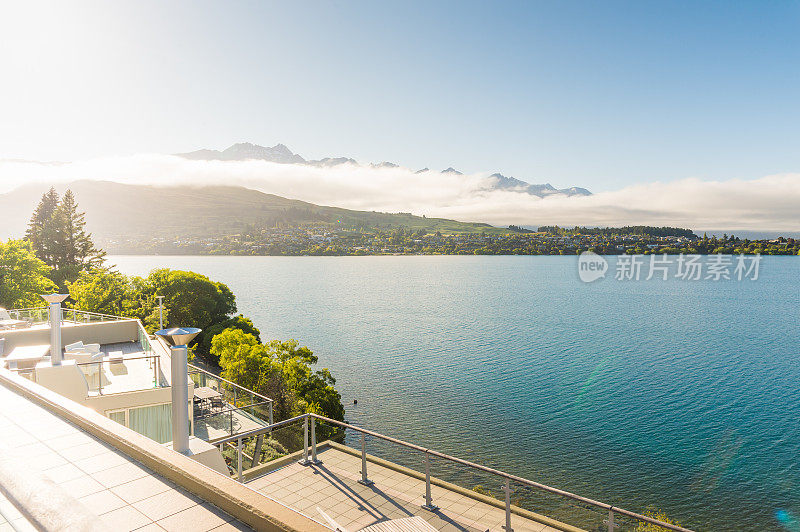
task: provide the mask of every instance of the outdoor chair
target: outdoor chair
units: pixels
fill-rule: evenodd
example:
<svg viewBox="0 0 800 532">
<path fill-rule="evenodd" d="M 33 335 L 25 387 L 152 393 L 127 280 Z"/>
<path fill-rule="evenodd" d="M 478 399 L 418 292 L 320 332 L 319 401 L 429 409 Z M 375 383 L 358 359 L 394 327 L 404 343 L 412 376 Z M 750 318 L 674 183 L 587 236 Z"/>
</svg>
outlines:
<svg viewBox="0 0 800 532">
<path fill-rule="evenodd" d="M 13 319 L 6 309 L 0 307 L 0 330 L 7 329 L 26 328 L 31 326 L 31 322 L 25 320 Z"/>
<path fill-rule="evenodd" d="M 96 354 L 100 352 L 100 344 L 96 343 L 92 344 L 84 344 L 81 340 L 72 344 L 65 345 L 64 347 L 65 353 L 87 353 Z"/>
<path fill-rule="evenodd" d="M 220 410 L 224 409 L 224 403 L 221 397 L 213 397 L 209 399 L 211 406 L 212 410 Z"/>
</svg>

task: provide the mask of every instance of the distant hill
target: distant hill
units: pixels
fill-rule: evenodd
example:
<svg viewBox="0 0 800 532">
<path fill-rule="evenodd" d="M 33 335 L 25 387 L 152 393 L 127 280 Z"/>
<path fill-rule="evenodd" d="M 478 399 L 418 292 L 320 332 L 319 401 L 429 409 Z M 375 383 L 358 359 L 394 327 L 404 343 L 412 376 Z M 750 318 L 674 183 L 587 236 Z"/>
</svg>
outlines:
<svg viewBox="0 0 800 532">
<path fill-rule="evenodd" d="M 293 153 L 285 144 L 278 144 L 272 147 L 266 147 L 248 143 L 237 143 L 222 151 L 206 149 L 176 155 L 189 159 L 198 160 L 218 160 L 229 161 L 262 160 L 283 164 L 302 164 L 323 167 L 329 167 L 344 164 L 359 165 L 354 159 L 345 157 L 326 158 L 318 160 L 307 160 L 298 154 Z M 581 196 L 592 195 L 587 189 L 579 187 L 571 187 L 558 190 L 548 183 L 544 184 L 533 184 L 511 177 L 506 177 L 498 172 L 489 176 L 496 179 L 495 189 L 513 189 L 521 191 L 540 197 L 558 194 L 570 196 Z M 392 162 L 384 161 L 379 163 L 370 163 L 372 168 L 396 168 L 400 166 Z M 451 166 L 439 172 L 443 174 L 464 175 Z M 415 173 L 429 172 L 429 168 L 425 168 Z"/>
<path fill-rule="evenodd" d="M 249 224 L 293 224 L 314 222 L 333 223 L 355 228 L 389 228 L 403 226 L 414 230 L 422 228 L 445 233 L 509 232 L 485 223 L 469 223 L 437 218 L 427 218 L 404 213 L 395 214 L 352 210 L 334 207 L 321 206 L 236 186 L 182 187 L 159 187 L 99 181 L 77 181 L 56 187 L 60 194 L 69 187 L 75 194 L 80 209 L 86 212 L 87 227 L 93 234 L 97 243 L 112 253 L 116 244 L 131 239 L 150 239 L 161 237 L 168 239 L 181 239 L 236 234 Z M 0 194 L 0 208 L 4 222 L 0 227 L 0 238 L 21 237 L 33 210 L 48 187 L 43 185 L 27 185 L 5 194 Z"/>
</svg>

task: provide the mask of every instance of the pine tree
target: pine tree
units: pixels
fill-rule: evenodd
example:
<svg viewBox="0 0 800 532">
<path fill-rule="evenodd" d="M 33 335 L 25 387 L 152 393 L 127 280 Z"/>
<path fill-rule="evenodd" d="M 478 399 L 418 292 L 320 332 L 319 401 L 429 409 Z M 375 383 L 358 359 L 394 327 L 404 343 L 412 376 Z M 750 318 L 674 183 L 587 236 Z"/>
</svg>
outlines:
<svg viewBox="0 0 800 532">
<path fill-rule="evenodd" d="M 67 283 L 76 280 L 80 272 L 102 267 L 106 253 L 94 247 L 90 234 L 85 231 L 85 213 L 78 211 L 78 205 L 71 190 L 67 190 L 60 201 L 57 193 L 52 189 L 43 196 L 32 217 L 25 238 L 30 241 L 37 256 L 51 268 L 50 276 L 63 290 Z"/>
<path fill-rule="evenodd" d="M 74 281 L 82 271 L 102 266 L 106 252 L 96 249 L 91 239 L 91 235 L 85 231 L 85 213 L 78 211 L 78 206 L 73 193 L 68 188 L 61 200 L 53 215 L 53 225 L 55 229 L 53 233 L 53 258 L 54 280 L 62 287 L 66 281 Z"/>
<path fill-rule="evenodd" d="M 31 243 L 34 253 L 49 266 L 52 266 L 53 251 L 51 246 L 53 237 L 54 228 L 52 223 L 54 214 L 59 204 L 59 196 L 53 187 L 47 193 L 43 194 L 39 203 L 31 217 L 24 239 Z"/>
</svg>

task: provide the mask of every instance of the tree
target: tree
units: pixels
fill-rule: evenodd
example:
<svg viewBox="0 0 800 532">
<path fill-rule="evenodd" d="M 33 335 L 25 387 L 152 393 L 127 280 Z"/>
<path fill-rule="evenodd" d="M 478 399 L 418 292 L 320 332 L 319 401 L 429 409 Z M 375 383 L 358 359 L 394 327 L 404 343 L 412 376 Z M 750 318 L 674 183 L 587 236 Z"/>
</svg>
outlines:
<svg viewBox="0 0 800 532">
<path fill-rule="evenodd" d="M 76 281 L 69 283 L 69 291 L 72 302 L 67 304 L 71 307 L 92 312 L 123 316 L 140 319 L 147 330 L 153 332 L 158 329 L 159 322 L 158 309 L 158 303 L 154 296 L 153 291 L 142 277 L 134 276 L 126 276 L 116 271 L 102 270 L 97 270 L 90 272 L 82 272 Z M 169 309 L 164 308 L 164 319 L 168 321 Z"/>
<path fill-rule="evenodd" d="M 169 309 L 168 319 L 165 319 L 165 327 L 174 327 L 179 326 L 198 327 L 206 331 L 214 325 L 227 321 L 236 310 L 235 296 L 225 284 L 212 281 L 206 276 L 193 272 L 165 269 L 154 269 L 145 280 L 142 297 L 164 296 L 164 306 Z M 202 343 L 207 333 L 202 333 L 196 338 L 195 343 Z"/>
<path fill-rule="evenodd" d="M 42 198 L 31 218 L 25 238 L 31 242 L 38 257 L 51 267 L 51 278 L 62 288 L 66 288 L 67 283 L 76 280 L 80 272 L 101 267 L 104 261 L 105 253 L 94 246 L 90 236 L 85 229 L 85 214 L 79 211 L 74 195 L 71 190 L 67 190 L 60 202 L 56 191 L 52 188 Z"/>
<path fill-rule="evenodd" d="M 227 329 L 237 329 L 249 334 L 253 335 L 257 342 L 260 342 L 260 332 L 249 318 L 245 318 L 242 314 L 211 326 L 204 332 L 202 340 L 196 344 L 196 349 L 200 354 L 209 355 L 213 362 L 219 365 L 219 360 L 211 355 L 212 339 L 217 335 Z"/>
<path fill-rule="evenodd" d="M 651 507 L 644 511 L 643 515 L 672 525 L 681 526 L 678 522 L 673 520 L 667 516 L 665 512 L 659 509 Z M 668 529 L 654 524 L 643 522 L 638 522 L 635 529 L 635 532 L 664 532 Z"/>
<path fill-rule="evenodd" d="M 40 298 L 40 294 L 51 293 L 57 289 L 55 283 L 47 277 L 49 269 L 45 263 L 37 257 L 30 242 L 22 240 L 10 240 L 5 243 L 0 242 L 0 305 L 7 308 L 40 306 L 44 305 L 44 301 Z"/>
<path fill-rule="evenodd" d="M 51 264 L 52 258 L 52 245 L 53 233 L 52 220 L 59 203 L 59 197 L 55 189 L 51 187 L 47 193 L 43 194 L 40 201 L 31 217 L 25 236 L 25 240 L 29 241 L 32 245 L 32 249 L 39 258 L 49 264 Z"/>
<path fill-rule="evenodd" d="M 51 223 L 55 229 L 52 243 L 53 249 L 52 258 L 53 278 L 59 285 L 64 286 L 67 281 L 75 280 L 81 272 L 89 269 L 102 267 L 106 253 L 94 247 L 90 234 L 85 231 L 85 213 L 79 212 L 75 198 L 71 190 L 67 190 L 53 215 Z"/>
<path fill-rule="evenodd" d="M 317 357 L 306 347 L 300 347 L 296 340 L 282 341 L 274 340 L 266 344 L 259 343 L 255 336 L 238 329 L 231 328 L 213 336 L 211 354 L 219 359 L 223 377 L 273 399 L 278 420 L 308 412 L 313 412 L 339 420 L 344 420 L 344 410 L 339 393 L 334 389 L 335 381 L 328 369 L 313 371 L 310 366 L 317 363 Z"/>
</svg>

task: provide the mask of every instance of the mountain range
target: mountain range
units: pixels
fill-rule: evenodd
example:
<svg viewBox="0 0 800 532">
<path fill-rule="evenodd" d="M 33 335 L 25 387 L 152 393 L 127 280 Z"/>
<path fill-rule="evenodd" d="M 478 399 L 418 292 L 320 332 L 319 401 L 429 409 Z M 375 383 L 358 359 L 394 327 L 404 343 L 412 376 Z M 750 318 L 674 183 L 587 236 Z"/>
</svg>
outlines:
<svg viewBox="0 0 800 532">
<path fill-rule="evenodd" d="M 330 167 L 345 164 L 360 165 L 357 161 L 348 157 L 329 157 L 317 160 L 307 160 L 300 155 L 292 152 L 285 144 L 277 144 L 271 148 L 250 143 L 237 143 L 222 151 L 209 149 L 202 149 L 187 153 L 175 154 L 181 157 L 194 160 L 210 160 L 231 161 L 262 160 L 282 164 L 296 164 L 320 167 Z M 495 180 L 491 188 L 498 189 L 521 191 L 535 196 L 542 197 L 559 194 L 570 196 L 586 196 L 592 194 L 587 189 L 579 187 L 572 187 L 561 189 L 557 189 L 548 183 L 542 184 L 534 184 L 512 177 L 507 177 L 500 173 L 496 173 L 489 176 Z M 384 161 L 379 163 L 370 163 L 372 168 L 396 168 L 401 166 L 392 162 Z M 448 167 L 440 172 L 444 174 L 464 175 L 453 167 Z M 415 172 L 418 174 L 431 171 L 427 167 Z"/>
<path fill-rule="evenodd" d="M 269 194 L 239 186 L 216 186 L 194 187 L 135 185 L 104 181 L 82 180 L 54 186 L 60 195 L 68 188 L 75 194 L 80 210 L 86 213 L 87 229 L 92 233 L 96 243 L 110 252 L 125 252 L 131 248 L 131 242 L 160 240 L 195 241 L 207 238 L 237 234 L 251 226 L 273 227 L 309 223 L 333 224 L 353 229 L 389 229 L 400 227 L 446 233 L 509 233 L 508 229 L 498 228 L 485 223 L 474 223 L 412 215 L 408 213 L 386 213 L 322 206 Z M 43 184 L 30 184 L 0 195 L 0 209 L 5 223 L 0 224 L 0 239 L 21 238 L 32 213 L 48 186 Z"/>
</svg>

